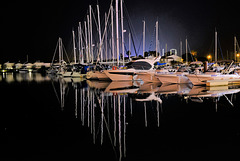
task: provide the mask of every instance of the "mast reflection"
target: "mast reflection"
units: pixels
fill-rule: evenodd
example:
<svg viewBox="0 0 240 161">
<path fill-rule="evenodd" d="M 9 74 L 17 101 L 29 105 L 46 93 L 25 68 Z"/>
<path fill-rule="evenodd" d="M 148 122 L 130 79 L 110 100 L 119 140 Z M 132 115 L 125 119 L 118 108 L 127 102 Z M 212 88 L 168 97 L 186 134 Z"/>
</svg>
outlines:
<svg viewBox="0 0 240 161">
<path fill-rule="evenodd" d="M 235 86 L 217 87 L 212 88 L 206 87 L 194 86 L 187 84 L 176 84 L 164 85 L 157 83 L 145 83 L 147 84 L 136 82 L 109 82 L 82 80 L 66 80 L 62 78 L 59 78 L 61 107 L 64 111 L 65 106 L 64 102 L 66 101 L 67 93 L 73 92 L 70 95 L 74 103 L 74 114 L 75 118 L 80 120 L 82 126 L 88 127 L 92 136 L 93 144 L 97 144 L 104 145 L 105 142 L 110 142 L 113 150 L 117 159 L 121 160 L 127 156 L 127 142 L 128 126 L 132 119 L 142 111 L 142 120 L 144 120 L 143 125 L 146 129 L 154 122 L 151 120 L 155 120 L 155 125 L 158 129 L 160 126 L 160 117 L 163 112 L 163 103 L 168 101 L 167 97 L 173 95 L 189 102 L 202 103 L 206 99 L 212 99 L 215 104 L 216 112 L 220 98 L 225 98 L 231 106 L 234 106 L 233 99 L 233 95 L 239 92 L 240 88 Z"/>
</svg>

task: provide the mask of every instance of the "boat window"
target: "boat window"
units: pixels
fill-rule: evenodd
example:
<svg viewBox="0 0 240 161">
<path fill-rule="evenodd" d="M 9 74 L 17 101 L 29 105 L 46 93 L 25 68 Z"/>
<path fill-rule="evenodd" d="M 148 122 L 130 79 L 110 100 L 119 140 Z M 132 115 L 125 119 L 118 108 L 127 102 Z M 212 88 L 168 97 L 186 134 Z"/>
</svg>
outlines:
<svg viewBox="0 0 240 161">
<path fill-rule="evenodd" d="M 127 68 L 133 68 L 137 70 L 147 70 L 151 69 L 152 66 L 148 63 L 143 61 L 140 61 L 136 62 L 128 63 L 127 66 L 126 64 Z"/>
</svg>

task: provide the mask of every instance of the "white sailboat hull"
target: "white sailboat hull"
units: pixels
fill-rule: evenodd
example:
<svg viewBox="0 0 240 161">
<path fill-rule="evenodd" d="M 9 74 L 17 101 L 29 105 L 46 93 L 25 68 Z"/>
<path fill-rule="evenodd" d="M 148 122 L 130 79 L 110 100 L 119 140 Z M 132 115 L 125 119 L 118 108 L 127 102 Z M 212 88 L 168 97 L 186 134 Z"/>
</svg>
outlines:
<svg viewBox="0 0 240 161">
<path fill-rule="evenodd" d="M 66 72 L 62 73 L 62 76 L 65 77 L 81 77 L 82 78 L 86 76 L 86 74 L 82 74 L 78 72 Z"/>
<path fill-rule="evenodd" d="M 112 81 L 132 81 L 133 79 L 133 75 L 135 74 L 135 70 L 130 69 L 128 70 L 122 69 L 120 70 L 104 70 L 104 72 L 108 78 L 109 77 Z"/>
<path fill-rule="evenodd" d="M 87 75 L 86 78 L 92 80 L 109 80 L 110 78 L 102 71 L 90 71 L 86 73 L 88 74 Z"/>
<path fill-rule="evenodd" d="M 161 82 L 165 84 L 182 84 L 191 83 L 188 77 L 185 75 L 181 73 L 175 73 L 173 74 L 155 74 L 155 75 L 159 80 Z"/>
<path fill-rule="evenodd" d="M 240 77 L 239 75 L 231 74 L 227 75 L 219 74 L 214 75 L 208 74 L 190 74 L 186 76 L 190 79 L 189 80 L 194 84 L 192 85 L 207 85 L 205 84 L 209 81 L 215 80 L 213 81 L 227 81 L 229 83 L 239 82 L 240 84 Z"/>
<path fill-rule="evenodd" d="M 110 80 L 110 78 L 103 72 L 98 71 L 97 70 L 96 75 L 99 80 Z"/>
<path fill-rule="evenodd" d="M 90 71 L 88 72 L 87 73 L 86 78 L 92 80 L 97 80 L 98 78 L 96 72 Z"/>
<path fill-rule="evenodd" d="M 137 73 L 136 77 L 134 77 L 134 80 L 142 80 L 144 82 L 160 82 L 154 74 L 155 74 L 155 71 L 151 71 L 147 72 L 141 72 Z"/>
</svg>

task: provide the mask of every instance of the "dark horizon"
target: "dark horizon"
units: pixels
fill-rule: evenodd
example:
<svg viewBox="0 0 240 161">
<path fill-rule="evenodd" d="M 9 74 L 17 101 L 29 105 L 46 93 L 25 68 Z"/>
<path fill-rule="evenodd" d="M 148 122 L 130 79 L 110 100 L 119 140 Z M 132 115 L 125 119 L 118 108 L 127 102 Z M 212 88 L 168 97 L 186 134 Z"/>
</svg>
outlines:
<svg viewBox="0 0 240 161">
<path fill-rule="evenodd" d="M 198 52 L 198 55 L 205 56 L 213 51 L 214 31 L 217 29 L 223 55 L 226 57 L 226 52 L 233 53 L 233 39 L 234 35 L 240 37 L 240 29 L 237 22 L 237 5 L 232 2 L 202 1 L 188 1 L 180 2 L 175 0 L 165 1 L 152 0 L 146 1 L 140 0 L 125 0 L 125 10 L 129 15 L 129 21 L 131 21 L 136 35 L 134 39 L 139 56 L 142 54 L 142 20 L 145 19 L 146 23 L 146 51 L 151 50 L 155 50 L 155 44 L 154 31 L 156 19 L 159 21 L 159 39 L 161 48 L 165 48 L 166 43 L 169 49 L 174 48 L 178 50 L 180 39 L 184 42 L 187 35 L 190 48 Z M 95 0 L 77 1 L 75 0 L 58 3 L 50 4 L 39 1 L 27 3 L 19 2 L 8 2 L 0 7 L 1 11 L 1 36 L 3 44 L 1 46 L 1 55 L 0 62 L 3 63 L 7 61 L 16 62 L 20 60 L 22 63 L 26 61 L 26 54 L 29 58 L 29 62 L 33 62 L 38 60 L 48 62 L 52 60 L 58 37 L 62 37 L 65 47 L 70 55 L 72 52 L 72 29 L 77 30 L 78 22 L 85 20 L 90 4 L 95 12 L 97 2 L 100 7 L 101 20 L 103 19 L 104 13 L 109 11 L 110 1 Z M 127 47 L 129 30 L 126 21 L 128 17 L 125 14 L 124 18 L 125 22 L 124 27 L 127 31 L 125 34 L 125 41 Z M 133 53 L 133 45 L 132 52 Z"/>
</svg>

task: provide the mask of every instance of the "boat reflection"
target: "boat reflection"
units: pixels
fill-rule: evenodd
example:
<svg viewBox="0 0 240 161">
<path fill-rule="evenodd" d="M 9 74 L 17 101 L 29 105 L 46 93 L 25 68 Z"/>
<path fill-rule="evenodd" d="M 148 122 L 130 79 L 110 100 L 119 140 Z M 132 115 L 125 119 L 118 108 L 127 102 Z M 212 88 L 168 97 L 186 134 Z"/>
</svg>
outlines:
<svg viewBox="0 0 240 161">
<path fill-rule="evenodd" d="M 193 87 L 192 84 L 162 84 L 162 85 L 157 92 L 161 94 L 175 94 L 184 95 L 188 93 L 189 93 L 189 92 L 192 88 Z"/>
<path fill-rule="evenodd" d="M 187 98 L 194 102 L 202 103 L 204 100 L 205 99 L 212 99 L 215 103 L 215 109 L 217 113 L 218 107 L 218 103 L 221 97 L 225 98 L 230 105 L 233 106 L 235 105 L 232 102 L 234 94 L 239 93 L 240 91 L 240 90 L 239 86 L 225 86 L 211 87 L 207 87 L 193 86 L 193 87 L 189 93 L 187 94 Z M 230 99 L 228 96 L 226 95 L 230 95 Z"/>
<path fill-rule="evenodd" d="M 189 91 L 188 96 L 193 97 L 220 97 L 228 94 L 232 94 L 240 92 L 240 88 L 232 88 L 235 86 L 226 86 L 210 87 L 196 86 L 192 86 L 194 87 Z M 237 87 L 236 85 L 235 87 Z"/>
<path fill-rule="evenodd" d="M 105 81 L 97 81 L 91 80 L 93 81 L 87 80 L 87 83 L 90 88 L 98 89 L 102 89 L 105 90 L 108 86 L 110 83 L 111 82 Z"/>
<path fill-rule="evenodd" d="M 0 76 L 0 82 L 12 83 L 19 82 L 17 83 L 26 82 L 35 82 L 40 83 L 42 82 L 51 81 L 51 78 L 49 76 L 43 75 L 40 73 L 34 73 L 28 72 L 30 73 L 2 73 Z"/>
<path fill-rule="evenodd" d="M 121 82 L 111 82 L 107 87 L 104 92 L 109 93 L 135 93 L 137 90 L 138 92 L 139 87 L 135 85 L 134 84 L 132 81 L 125 81 Z"/>
<path fill-rule="evenodd" d="M 212 98 L 216 104 L 216 112 L 217 110 L 217 103 L 221 97 L 225 97 L 233 107 L 232 99 L 226 95 L 232 95 L 240 92 L 240 88 L 235 86 L 207 87 L 200 87 L 187 84 L 178 84 L 162 85 L 158 83 L 147 83 L 145 84 L 141 82 L 107 82 L 101 81 L 69 80 L 62 78 L 58 78 L 58 82 L 54 81 L 54 84 L 59 83 L 60 87 L 54 87 L 60 101 L 61 108 L 63 111 L 74 107 L 74 117 L 80 120 L 81 126 L 88 127 L 91 134 L 93 143 L 102 145 L 106 142 L 112 147 L 117 159 L 121 160 L 127 156 L 127 148 L 128 141 L 126 136 L 130 127 L 131 121 L 135 116 L 142 112 L 141 118 L 139 123 L 146 127 L 155 120 L 155 126 L 160 128 L 160 118 L 161 114 L 164 114 L 162 109 L 163 101 L 169 101 L 162 96 L 171 95 L 176 95 L 187 100 L 197 103 L 202 103 L 205 98 Z M 69 99 L 74 100 L 68 107 L 64 102 Z"/>
<path fill-rule="evenodd" d="M 191 130 L 192 125 L 191 119 L 196 117 L 195 124 L 197 128 L 208 124 L 209 122 L 214 125 L 211 121 L 215 119 L 218 114 L 222 115 L 220 107 L 235 107 L 233 108 L 225 108 L 235 112 L 239 104 L 235 97 L 240 91 L 240 86 L 226 86 L 212 87 L 192 86 L 188 84 L 173 84 L 165 85 L 155 82 L 144 83 L 140 81 L 116 82 L 91 81 L 80 78 L 68 78 L 55 76 L 51 77 L 35 73 L 13 74 L 8 73 L 0 75 L 1 87 L 10 85 L 16 82 L 12 88 L 5 89 L 18 89 L 23 90 L 22 85 L 27 85 L 26 87 L 33 90 L 31 94 L 36 91 L 38 98 L 35 100 L 43 100 L 42 94 L 48 96 L 51 91 L 51 96 L 55 94 L 57 97 L 48 99 L 51 100 L 44 110 L 52 105 L 61 119 L 56 118 L 56 121 L 63 120 L 64 125 L 70 126 L 74 122 L 72 128 L 79 127 L 80 133 L 85 133 L 81 139 L 77 134 L 76 139 L 83 140 L 89 139 L 97 148 L 101 145 L 102 149 L 107 148 L 107 152 L 112 152 L 116 160 L 123 160 L 127 157 L 133 155 L 133 150 L 138 148 L 137 153 L 140 148 L 150 148 L 145 145 L 161 145 L 163 150 L 174 137 L 178 135 L 177 130 L 184 134 L 191 133 L 195 138 L 202 137 L 201 130 L 199 135 L 194 135 L 195 132 Z M 204 109 L 212 108 L 210 113 L 205 113 L 209 116 L 203 124 L 202 122 L 204 113 L 195 106 L 199 105 L 200 109 Z M 148 136 L 153 137 L 151 144 L 144 144 L 146 134 L 150 134 Z M 31 88 L 36 87 L 44 87 L 39 95 L 39 88 Z M 169 136 L 165 142 L 160 139 Z M 188 136 L 183 139 L 181 133 L 179 139 L 185 140 Z M 235 123 L 234 129 L 240 126 Z M 17 83 L 21 88 L 15 88 Z M 188 112 L 189 109 L 194 111 L 194 113 Z M 52 117 L 52 108 L 49 109 Z M 38 82 L 45 86 L 39 86 Z M 89 146 L 89 140 L 85 142 Z M 217 114 L 213 109 L 216 108 Z M 35 107 L 31 105 L 31 109 Z M 221 123 L 218 124 L 222 128 Z M 66 138 L 68 142 L 70 138 Z M 205 129 L 210 129 L 210 126 Z M 208 134 L 209 131 L 204 131 Z M 66 131 L 68 134 L 68 127 Z M 172 142 L 174 146 L 177 145 Z M 211 115 L 213 111 L 214 115 Z"/>
</svg>

